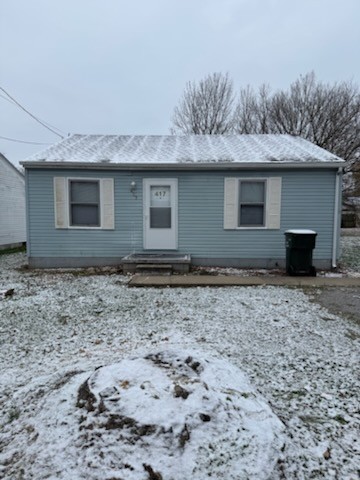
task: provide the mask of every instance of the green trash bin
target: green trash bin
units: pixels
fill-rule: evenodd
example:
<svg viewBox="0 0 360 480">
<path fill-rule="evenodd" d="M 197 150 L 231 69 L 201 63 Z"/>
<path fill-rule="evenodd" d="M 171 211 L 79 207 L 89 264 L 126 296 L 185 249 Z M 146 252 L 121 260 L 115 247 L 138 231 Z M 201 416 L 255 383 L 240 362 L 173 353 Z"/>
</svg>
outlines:
<svg viewBox="0 0 360 480">
<path fill-rule="evenodd" d="M 286 248 L 286 270 L 287 274 L 295 276 L 316 276 L 316 272 L 315 268 L 312 264 L 312 260 L 313 250 L 315 247 L 317 233 L 312 230 L 289 230 L 285 232 Z"/>
</svg>

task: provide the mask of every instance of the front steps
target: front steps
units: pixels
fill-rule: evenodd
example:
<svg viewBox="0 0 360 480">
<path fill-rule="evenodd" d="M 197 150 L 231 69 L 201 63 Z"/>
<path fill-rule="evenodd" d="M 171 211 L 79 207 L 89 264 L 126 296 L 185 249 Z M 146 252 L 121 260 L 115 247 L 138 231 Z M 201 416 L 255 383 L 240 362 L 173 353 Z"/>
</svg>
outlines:
<svg viewBox="0 0 360 480">
<path fill-rule="evenodd" d="M 149 263 L 147 264 L 137 264 L 135 268 L 135 272 L 136 274 L 145 275 L 171 275 L 173 272 L 173 268 L 171 264 L 163 264 Z"/>
<path fill-rule="evenodd" d="M 127 256 L 122 259 L 123 273 L 138 273 L 150 275 L 158 274 L 168 275 L 175 273 L 188 273 L 190 268 L 191 260 L 191 256 L 188 254 L 183 255 L 163 253 L 153 254 L 148 254 L 144 253 L 138 254 L 134 253 Z"/>
</svg>

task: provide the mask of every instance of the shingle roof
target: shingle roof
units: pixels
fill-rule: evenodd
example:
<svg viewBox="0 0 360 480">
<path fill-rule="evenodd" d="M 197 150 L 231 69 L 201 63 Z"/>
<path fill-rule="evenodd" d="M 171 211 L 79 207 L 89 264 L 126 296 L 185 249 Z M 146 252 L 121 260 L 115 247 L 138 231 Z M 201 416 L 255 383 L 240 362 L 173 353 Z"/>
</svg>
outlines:
<svg viewBox="0 0 360 480">
<path fill-rule="evenodd" d="M 340 162 L 340 158 L 302 138 L 289 135 L 278 135 L 274 134 L 262 135 L 198 135 L 176 136 L 130 136 L 108 135 L 83 135 L 75 134 L 28 158 L 27 161 L 64 162 L 130 164 L 157 164 L 228 163 L 271 163 L 328 162 Z"/>
</svg>

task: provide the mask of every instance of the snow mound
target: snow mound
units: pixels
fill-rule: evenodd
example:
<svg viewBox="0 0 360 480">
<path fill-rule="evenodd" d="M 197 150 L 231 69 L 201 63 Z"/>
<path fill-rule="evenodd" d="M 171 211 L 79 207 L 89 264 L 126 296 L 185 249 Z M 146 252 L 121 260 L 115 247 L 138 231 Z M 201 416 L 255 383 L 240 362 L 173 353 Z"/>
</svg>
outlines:
<svg viewBox="0 0 360 480">
<path fill-rule="evenodd" d="M 114 364 L 97 368 L 92 373 L 76 370 L 40 377 L 23 390 L 24 404 L 11 424 L 12 428 L 0 440 L 7 449 L 0 456 L 0 477 L 11 480 L 17 478 L 30 479 L 85 480 L 183 480 L 196 479 L 257 480 L 275 478 L 277 466 L 287 439 L 281 422 L 239 369 L 221 358 L 213 358 L 198 349 L 184 350 L 180 347 L 137 355 Z M 12 442 L 15 431 L 16 443 Z"/>
<path fill-rule="evenodd" d="M 226 471 L 226 479 L 252 478 L 260 479 L 269 477 L 278 459 L 280 450 L 284 442 L 283 425 L 252 387 L 241 371 L 224 360 L 206 358 L 199 353 L 170 350 L 124 360 L 119 363 L 99 368 L 79 387 L 76 405 L 81 411 L 77 444 L 83 458 L 82 464 L 88 466 L 87 478 L 96 478 L 96 472 L 102 471 L 102 478 L 125 478 L 129 480 L 189 479 L 223 478 Z"/>
</svg>

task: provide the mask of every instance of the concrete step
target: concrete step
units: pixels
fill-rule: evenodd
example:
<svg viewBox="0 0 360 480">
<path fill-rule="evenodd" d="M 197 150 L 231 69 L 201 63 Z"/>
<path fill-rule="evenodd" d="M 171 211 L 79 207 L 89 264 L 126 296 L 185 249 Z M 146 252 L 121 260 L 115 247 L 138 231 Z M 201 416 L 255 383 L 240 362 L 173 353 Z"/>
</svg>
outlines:
<svg viewBox="0 0 360 480">
<path fill-rule="evenodd" d="M 147 272 L 156 271 L 160 273 L 165 272 L 188 273 L 190 268 L 191 261 L 191 257 L 188 253 L 183 255 L 166 253 L 150 254 L 144 253 L 138 254 L 134 253 L 122 258 L 123 273 L 139 273 L 139 271 Z"/>
<path fill-rule="evenodd" d="M 160 264 L 154 263 L 152 264 L 149 263 L 145 264 L 137 264 L 135 268 L 135 273 L 139 274 L 144 273 L 142 274 L 153 275 L 168 275 L 172 274 L 173 270 L 173 268 L 171 264 Z"/>
</svg>

